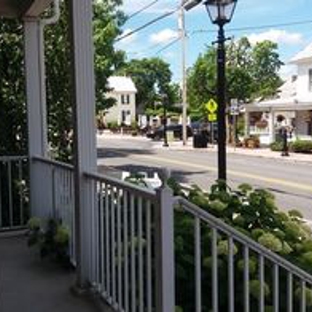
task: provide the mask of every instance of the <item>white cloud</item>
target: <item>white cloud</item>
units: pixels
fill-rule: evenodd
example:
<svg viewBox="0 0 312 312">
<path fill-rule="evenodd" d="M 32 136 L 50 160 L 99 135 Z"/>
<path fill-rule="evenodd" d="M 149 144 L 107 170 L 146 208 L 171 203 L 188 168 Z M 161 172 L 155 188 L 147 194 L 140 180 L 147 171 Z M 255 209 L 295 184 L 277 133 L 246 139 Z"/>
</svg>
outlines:
<svg viewBox="0 0 312 312">
<path fill-rule="evenodd" d="M 303 39 L 303 38 L 302 34 L 298 33 L 290 32 L 285 31 L 285 30 L 272 29 L 270 30 L 262 33 L 254 34 L 249 35 L 248 38 L 251 43 L 251 44 L 255 44 L 258 42 L 260 42 L 265 40 L 269 40 L 278 43 L 282 43 L 290 45 L 293 45 L 302 43 Z"/>
<path fill-rule="evenodd" d="M 178 32 L 168 28 L 156 33 L 155 33 L 150 36 L 150 40 L 151 42 L 156 44 L 163 43 L 168 43 L 172 40 L 178 37 Z"/>
</svg>

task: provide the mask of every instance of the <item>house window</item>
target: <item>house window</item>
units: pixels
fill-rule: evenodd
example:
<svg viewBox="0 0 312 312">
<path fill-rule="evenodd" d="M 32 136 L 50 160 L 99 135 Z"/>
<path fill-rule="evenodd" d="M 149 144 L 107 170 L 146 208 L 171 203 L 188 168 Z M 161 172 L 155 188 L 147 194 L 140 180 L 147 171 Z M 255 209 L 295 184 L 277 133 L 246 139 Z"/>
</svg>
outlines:
<svg viewBox="0 0 312 312">
<path fill-rule="evenodd" d="M 122 94 L 121 97 L 121 103 L 124 104 L 130 104 L 130 95 L 128 94 Z"/>
<path fill-rule="evenodd" d="M 312 92 L 312 69 L 309 69 L 309 91 Z"/>
</svg>

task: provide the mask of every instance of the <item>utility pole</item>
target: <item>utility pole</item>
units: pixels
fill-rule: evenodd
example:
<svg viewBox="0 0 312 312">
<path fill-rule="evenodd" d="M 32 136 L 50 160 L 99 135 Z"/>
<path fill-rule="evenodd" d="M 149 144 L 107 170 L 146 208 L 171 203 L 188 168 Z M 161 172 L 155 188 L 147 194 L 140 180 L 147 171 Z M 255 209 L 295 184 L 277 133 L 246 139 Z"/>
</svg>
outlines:
<svg viewBox="0 0 312 312">
<path fill-rule="evenodd" d="M 182 75 L 182 127 L 183 141 L 183 145 L 187 145 L 187 94 L 186 73 L 186 38 L 185 23 L 184 6 L 185 0 L 181 0 L 181 8 L 179 12 L 179 34 L 181 41 L 181 57 L 182 65 L 181 63 Z"/>
</svg>

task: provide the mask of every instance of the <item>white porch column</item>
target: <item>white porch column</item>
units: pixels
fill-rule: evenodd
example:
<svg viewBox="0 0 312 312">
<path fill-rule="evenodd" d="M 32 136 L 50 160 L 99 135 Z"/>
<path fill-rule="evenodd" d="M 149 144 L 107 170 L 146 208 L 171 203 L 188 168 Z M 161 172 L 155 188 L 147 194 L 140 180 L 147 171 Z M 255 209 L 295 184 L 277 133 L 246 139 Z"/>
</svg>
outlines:
<svg viewBox="0 0 312 312">
<path fill-rule="evenodd" d="M 250 135 L 250 114 L 248 110 L 246 109 L 244 117 L 245 117 L 244 120 L 245 118 L 245 123 L 244 136 L 247 137 Z"/>
<path fill-rule="evenodd" d="M 24 44 L 25 50 L 25 61 L 26 83 L 27 108 L 28 124 L 28 140 L 29 152 L 30 174 L 30 201 L 31 213 L 32 215 L 41 216 L 41 208 L 42 198 L 40 190 L 43 186 L 43 182 L 40 178 L 40 172 L 36 172 L 36 168 L 32 161 L 32 156 L 40 156 L 45 157 L 47 150 L 47 137 L 46 114 L 46 108 L 44 102 L 42 99 L 46 90 L 42 90 L 42 77 L 41 62 L 40 64 L 42 50 L 40 44 L 40 27 L 38 19 L 28 19 L 24 21 L 24 36 L 25 40 Z"/>
<path fill-rule="evenodd" d="M 269 142 L 272 143 L 275 141 L 275 114 L 273 110 L 271 109 L 269 113 Z"/>
<path fill-rule="evenodd" d="M 87 284 L 92 268 L 92 247 L 91 218 L 95 203 L 95 196 L 94 187 L 88 183 L 84 175 L 85 172 L 96 172 L 97 167 L 96 162 L 95 112 L 95 93 L 94 64 L 92 28 L 92 0 L 69 0 L 69 6 L 71 41 L 72 79 L 73 93 L 72 91 L 74 119 L 74 149 L 75 171 L 75 212 L 76 248 L 77 270 L 77 286 L 83 288 Z"/>
</svg>

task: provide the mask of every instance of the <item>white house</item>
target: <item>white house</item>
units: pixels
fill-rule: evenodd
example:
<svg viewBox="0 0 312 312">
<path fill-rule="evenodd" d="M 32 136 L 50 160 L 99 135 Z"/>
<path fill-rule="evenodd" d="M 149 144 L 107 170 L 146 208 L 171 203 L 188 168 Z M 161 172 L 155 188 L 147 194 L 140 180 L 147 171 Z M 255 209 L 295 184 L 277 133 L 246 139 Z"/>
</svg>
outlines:
<svg viewBox="0 0 312 312">
<path fill-rule="evenodd" d="M 108 97 L 116 99 L 116 104 L 107 110 L 105 114 L 105 119 L 106 123 L 113 122 L 117 122 L 118 125 L 124 124 L 127 125 L 131 125 L 131 123 L 135 121 L 136 115 L 136 96 L 137 90 L 134 83 L 130 77 L 118 76 L 111 76 L 108 80 L 108 87 L 112 90 L 105 95 Z"/>
<path fill-rule="evenodd" d="M 287 126 L 292 130 L 292 138 L 307 139 L 312 139 L 312 43 L 291 59 L 289 63 L 297 66 L 297 74 L 289 78 L 280 89 L 278 95 L 273 99 L 257 102 L 246 105 L 245 120 L 245 136 L 256 134 L 259 135 L 261 144 L 267 144 L 274 142 L 276 133 L 281 126 Z"/>
</svg>

